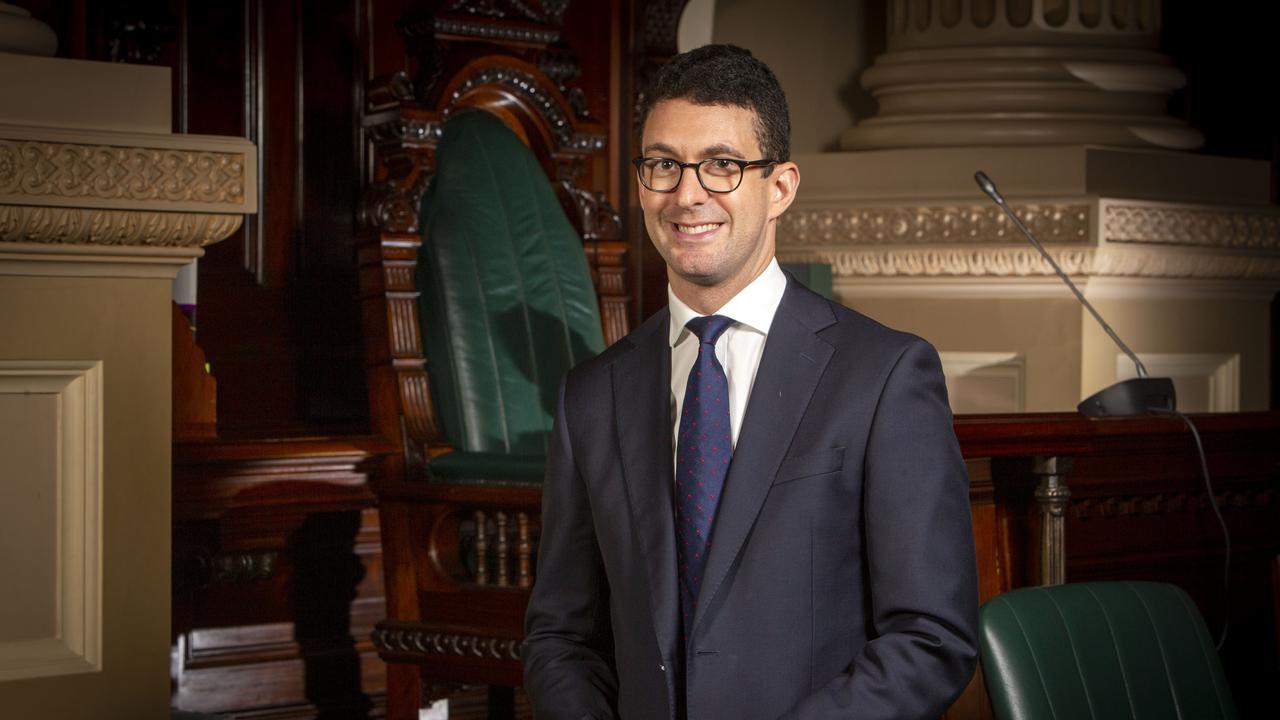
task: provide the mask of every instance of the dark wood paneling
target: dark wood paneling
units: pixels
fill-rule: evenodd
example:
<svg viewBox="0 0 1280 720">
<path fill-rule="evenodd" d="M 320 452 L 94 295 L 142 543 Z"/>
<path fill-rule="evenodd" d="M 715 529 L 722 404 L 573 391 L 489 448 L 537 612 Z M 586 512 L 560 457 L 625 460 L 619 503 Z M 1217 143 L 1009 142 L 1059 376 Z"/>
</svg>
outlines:
<svg viewBox="0 0 1280 720">
<path fill-rule="evenodd" d="M 386 670 L 370 643 L 370 630 L 385 614 L 379 522 L 366 481 L 390 446 L 368 438 L 295 440 L 270 443 L 210 441 L 178 444 L 174 454 L 174 705 L 185 710 L 225 713 L 232 717 L 360 718 L 381 716 Z"/>
</svg>

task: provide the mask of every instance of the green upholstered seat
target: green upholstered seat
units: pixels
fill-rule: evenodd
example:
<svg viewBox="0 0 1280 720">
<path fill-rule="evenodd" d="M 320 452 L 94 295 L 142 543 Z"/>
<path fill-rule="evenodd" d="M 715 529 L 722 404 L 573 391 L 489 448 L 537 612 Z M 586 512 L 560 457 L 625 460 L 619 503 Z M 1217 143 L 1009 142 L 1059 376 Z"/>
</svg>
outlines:
<svg viewBox="0 0 1280 720">
<path fill-rule="evenodd" d="M 1204 622 L 1188 595 L 1173 585 L 1142 582 L 1098 582 L 1018 589 L 991 599 L 982 606 L 980 648 L 986 683 L 996 716 L 1004 720 L 1040 719 L 1181 718 L 1203 720 L 1238 717 L 1222 667 Z"/>
<path fill-rule="evenodd" d="M 424 237 L 417 270 L 422 335 L 438 421 L 457 451 L 434 460 L 428 468 L 435 479 L 463 482 L 538 482 L 541 478 L 559 382 L 566 370 L 604 349 L 597 299 L 581 240 L 567 219 L 541 166 L 529 148 L 497 117 L 480 110 L 455 112 L 445 124 L 436 155 L 436 172 L 422 202 Z"/>
</svg>

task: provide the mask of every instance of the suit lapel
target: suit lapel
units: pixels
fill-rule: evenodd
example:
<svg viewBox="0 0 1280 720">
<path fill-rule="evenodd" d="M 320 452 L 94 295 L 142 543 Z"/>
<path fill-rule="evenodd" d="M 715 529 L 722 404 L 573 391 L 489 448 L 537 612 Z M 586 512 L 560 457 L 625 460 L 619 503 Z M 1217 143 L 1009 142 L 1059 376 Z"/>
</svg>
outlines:
<svg viewBox="0 0 1280 720">
<path fill-rule="evenodd" d="M 710 548 L 693 624 L 697 628 L 744 544 L 767 496 L 778 468 L 833 352 L 833 347 L 816 335 L 817 331 L 834 322 L 834 315 L 825 300 L 800 286 L 788 275 L 788 286 L 772 323 L 756 375 L 710 538 Z"/>
<path fill-rule="evenodd" d="M 677 570 L 673 513 L 673 487 L 670 390 L 670 354 L 668 340 L 668 313 L 664 309 L 648 322 L 649 333 L 638 333 L 636 348 L 612 364 L 613 399 L 623 473 L 632 519 L 649 571 L 654 625 L 660 647 L 668 661 L 675 656 L 678 621 Z"/>
</svg>

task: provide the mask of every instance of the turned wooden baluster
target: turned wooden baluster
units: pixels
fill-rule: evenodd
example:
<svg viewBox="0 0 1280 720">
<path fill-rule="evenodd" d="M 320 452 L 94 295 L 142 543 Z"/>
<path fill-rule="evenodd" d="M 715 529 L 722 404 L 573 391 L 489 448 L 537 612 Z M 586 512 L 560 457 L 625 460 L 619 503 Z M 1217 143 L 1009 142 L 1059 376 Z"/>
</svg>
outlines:
<svg viewBox="0 0 1280 720">
<path fill-rule="evenodd" d="M 529 518 L 527 513 L 521 512 L 516 515 L 518 542 L 517 548 L 518 566 L 518 586 L 526 589 L 532 585 L 531 559 L 532 547 L 529 530 Z"/>
<path fill-rule="evenodd" d="M 509 585 L 509 571 L 508 552 L 509 548 L 507 520 L 507 513 L 503 511 L 496 511 L 495 517 L 497 540 L 496 560 L 497 566 L 497 585 L 505 587 Z"/>
<path fill-rule="evenodd" d="M 487 535 L 487 520 L 485 512 L 477 509 L 474 513 L 476 532 L 475 541 L 476 563 L 476 573 L 475 582 L 480 585 L 488 585 L 488 573 L 487 552 L 488 548 Z"/>
</svg>

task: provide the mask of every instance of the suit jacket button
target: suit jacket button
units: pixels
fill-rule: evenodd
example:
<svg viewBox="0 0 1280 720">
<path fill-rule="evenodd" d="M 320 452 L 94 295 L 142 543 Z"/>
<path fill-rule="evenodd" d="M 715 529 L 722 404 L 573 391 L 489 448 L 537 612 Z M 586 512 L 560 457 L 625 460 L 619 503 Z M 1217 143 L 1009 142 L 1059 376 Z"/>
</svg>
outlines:
<svg viewBox="0 0 1280 720">
<path fill-rule="evenodd" d="M 665 664 L 660 664 L 659 666 L 659 670 L 663 672 L 665 672 L 666 668 L 665 669 Z"/>
</svg>

